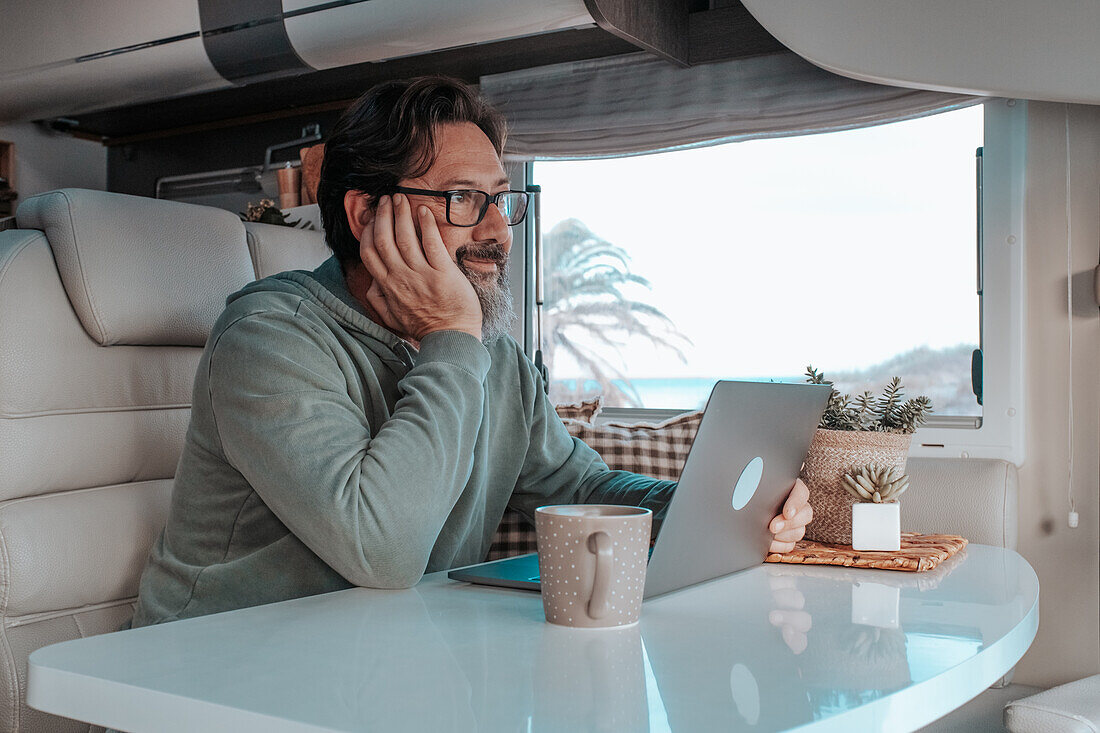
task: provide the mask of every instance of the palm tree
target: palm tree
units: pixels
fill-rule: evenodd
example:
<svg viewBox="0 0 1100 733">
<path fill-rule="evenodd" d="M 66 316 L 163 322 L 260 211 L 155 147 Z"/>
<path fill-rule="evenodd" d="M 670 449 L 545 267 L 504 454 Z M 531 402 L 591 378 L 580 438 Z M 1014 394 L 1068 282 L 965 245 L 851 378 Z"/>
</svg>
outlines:
<svg viewBox="0 0 1100 733">
<path fill-rule="evenodd" d="M 566 353 L 598 384 L 607 406 L 641 406 L 641 399 L 630 381 L 610 358 L 607 347 L 618 357 L 622 346 L 635 337 L 647 338 L 656 348 L 668 349 L 687 362 L 679 345 L 691 343 L 659 309 L 645 302 L 628 298 L 620 288 L 633 283 L 650 289 L 648 280 L 630 271 L 630 257 L 624 249 L 599 237 L 578 219 L 567 219 L 557 224 L 544 238 L 545 304 L 543 314 L 543 350 L 547 363 L 553 367 L 555 357 Z M 581 378 L 573 395 L 563 395 L 559 385 L 555 390 L 557 398 L 575 398 L 583 395 L 585 379 Z"/>
</svg>

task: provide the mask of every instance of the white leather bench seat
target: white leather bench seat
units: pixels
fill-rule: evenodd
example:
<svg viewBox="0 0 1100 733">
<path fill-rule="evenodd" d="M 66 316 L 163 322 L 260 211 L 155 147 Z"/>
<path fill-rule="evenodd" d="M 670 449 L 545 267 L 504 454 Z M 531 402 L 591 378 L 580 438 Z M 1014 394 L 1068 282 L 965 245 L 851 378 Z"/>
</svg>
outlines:
<svg viewBox="0 0 1100 733">
<path fill-rule="evenodd" d="M 910 478 L 910 487 L 901 501 L 902 530 L 924 533 L 958 534 L 971 542 L 1016 549 L 1018 535 L 1018 473 L 1015 465 L 1003 460 L 979 458 L 943 458 L 911 457 L 906 465 Z"/>
<path fill-rule="evenodd" d="M 29 198 L 17 210 L 18 229 L 0 232 L 0 478 L 0 731 L 7 733 L 99 730 L 95 727 L 32 710 L 25 703 L 28 654 L 48 644 L 116 630 L 131 617 L 141 571 L 167 516 L 173 477 L 188 423 L 194 374 L 208 331 L 224 306 L 225 297 L 254 278 L 243 224 L 231 212 L 103 192 L 68 189 Z"/>
<path fill-rule="evenodd" d="M 1004 710 L 1004 725 L 1013 733 L 1100 733 L 1100 674 L 1079 680 L 1037 694 L 1008 703 Z"/>
</svg>

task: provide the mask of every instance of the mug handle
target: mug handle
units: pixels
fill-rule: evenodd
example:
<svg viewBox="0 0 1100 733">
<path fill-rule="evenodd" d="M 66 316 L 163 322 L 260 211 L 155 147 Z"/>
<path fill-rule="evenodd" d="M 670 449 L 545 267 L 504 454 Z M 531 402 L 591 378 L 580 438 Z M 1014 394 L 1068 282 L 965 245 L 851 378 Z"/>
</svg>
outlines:
<svg viewBox="0 0 1100 733">
<path fill-rule="evenodd" d="M 614 559 L 612 543 L 608 534 L 602 531 L 598 531 L 589 535 L 587 543 L 588 550 L 596 555 L 596 565 L 592 590 L 587 607 L 587 615 L 593 619 L 599 619 L 606 615 L 609 609 L 609 599 Z"/>
</svg>

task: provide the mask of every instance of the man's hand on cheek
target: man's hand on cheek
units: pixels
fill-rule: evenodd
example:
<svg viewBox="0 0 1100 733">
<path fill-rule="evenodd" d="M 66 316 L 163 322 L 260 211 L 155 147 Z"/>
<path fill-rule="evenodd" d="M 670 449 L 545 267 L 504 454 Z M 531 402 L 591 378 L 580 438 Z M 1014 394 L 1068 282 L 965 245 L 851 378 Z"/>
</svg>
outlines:
<svg viewBox="0 0 1100 733">
<path fill-rule="evenodd" d="M 480 304 L 470 282 L 452 260 L 442 240 L 434 217 L 427 207 L 421 206 L 417 214 L 420 232 L 419 237 L 409 202 L 404 194 L 380 198 L 372 223 L 365 227 L 360 244 L 360 257 L 373 281 L 366 293 L 367 302 L 377 313 L 387 327 L 399 334 L 418 340 L 430 333 L 442 330 L 459 330 L 481 338 L 482 316 Z"/>
<path fill-rule="evenodd" d="M 795 483 L 784 505 L 782 513 L 774 518 L 769 525 L 769 530 L 773 535 L 773 540 L 769 549 L 769 553 L 786 553 L 794 549 L 795 543 L 805 535 L 805 528 L 811 521 L 813 517 L 813 511 L 808 502 L 809 492 L 805 484 L 799 478 Z"/>
</svg>

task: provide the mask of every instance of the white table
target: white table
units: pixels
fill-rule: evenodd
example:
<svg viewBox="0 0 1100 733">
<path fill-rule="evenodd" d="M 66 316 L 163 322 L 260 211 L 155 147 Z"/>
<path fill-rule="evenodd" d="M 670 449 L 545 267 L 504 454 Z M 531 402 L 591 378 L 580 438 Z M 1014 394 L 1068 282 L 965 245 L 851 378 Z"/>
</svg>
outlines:
<svg viewBox="0 0 1100 733">
<path fill-rule="evenodd" d="M 435 573 L 407 592 L 356 589 L 53 645 L 31 654 L 28 703 L 42 710 L 127 731 L 570 731 L 708 731 L 717 730 L 910 731 L 968 701 L 1012 668 L 1033 640 L 1038 624 L 1038 584 L 1033 569 L 1015 552 L 974 544 L 933 572 L 921 574 L 779 565 L 763 566 L 645 602 L 640 625 L 624 630 L 570 630 L 545 624 L 538 594 L 455 583 Z"/>
</svg>

